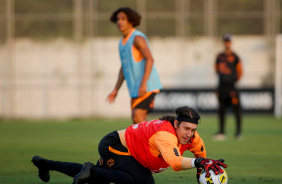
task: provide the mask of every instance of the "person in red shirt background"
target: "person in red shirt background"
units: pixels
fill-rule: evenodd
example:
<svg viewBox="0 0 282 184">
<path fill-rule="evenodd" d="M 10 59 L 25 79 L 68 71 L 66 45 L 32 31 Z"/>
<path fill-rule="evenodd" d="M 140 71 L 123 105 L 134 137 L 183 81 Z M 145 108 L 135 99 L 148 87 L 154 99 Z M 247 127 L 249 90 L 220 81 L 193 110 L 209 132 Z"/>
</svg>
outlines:
<svg viewBox="0 0 282 184">
<path fill-rule="evenodd" d="M 155 184 L 152 174 L 164 171 L 169 167 L 176 171 L 197 168 L 197 180 L 203 167 L 207 171 L 211 168 L 216 174 L 224 172 L 219 166 L 227 167 L 223 159 L 217 160 L 207 159 L 205 146 L 203 141 L 197 131 L 198 123 L 200 119 L 200 115 L 192 108 L 186 106 L 175 109 L 176 116 L 164 116 L 159 119 L 131 125 L 127 129 L 123 130 L 115 131 L 105 136 L 99 143 L 98 150 L 101 157 L 95 165 L 90 162 L 86 162 L 84 166 L 77 163 L 55 161 L 44 159 L 39 156 L 34 156 L 32 161 L 39 170 L 39 177 L 44 181 L 49 181 L 50 177 L 49 170 L 55 170 L 73 177 L 73 184 L 92 183 L 106 184 L 111 183 L 130 184 L 134 183 L 139 184 Z M 183 152 L 187 150 L 194 154 L 194 158 L 183 157 Z M 206 177 L 210 177 L 208 171 Z"/>
</svg>

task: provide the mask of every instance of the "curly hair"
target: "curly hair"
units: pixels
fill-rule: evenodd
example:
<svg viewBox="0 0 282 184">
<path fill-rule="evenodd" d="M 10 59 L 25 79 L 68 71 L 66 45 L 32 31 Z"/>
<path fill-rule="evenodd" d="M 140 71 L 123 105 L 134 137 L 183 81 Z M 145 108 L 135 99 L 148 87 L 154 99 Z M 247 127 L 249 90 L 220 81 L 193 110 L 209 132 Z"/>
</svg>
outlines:
<svg viewBox="0 0 282 184">
<path fill-rule="evenodd" d="M 198 112 L 192 108 L 187 106 L 182 106 L 184 107 L 180 107 L 175 110 L 176 116 L 180 115 L 182 116 L 186 116 L 194 119 L 198 121 L 199 119 L 200 121 L 200 116 Z M 174 120 L 177 118 L 174 116 L 162 116 L 162 117 L 158 119 L 163 120 L 169 121 L 174 127 Z M 178 125 L 181 123 L 180 121 Z"/>
<path fill-rule="evenodd" d="M 141 21 L 141 15 L 139 13 L 132 9 L 128 7 L 121 7 L 119 8 L 111 14 L 110 21 L 116 23 L 117 19 L 117 14 L 121 12 L 124 12 L 127 16 L 127 18 L 128 22 L 132 23 L 133 27 L 139 26 Z"/>
</svg>

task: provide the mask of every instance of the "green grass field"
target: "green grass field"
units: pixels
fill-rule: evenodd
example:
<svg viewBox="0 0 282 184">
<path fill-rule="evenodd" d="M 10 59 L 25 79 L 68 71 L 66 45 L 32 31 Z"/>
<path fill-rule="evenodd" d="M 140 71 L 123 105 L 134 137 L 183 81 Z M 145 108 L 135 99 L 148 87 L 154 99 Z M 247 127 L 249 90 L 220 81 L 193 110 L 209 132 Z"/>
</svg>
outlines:
<svg viewBox="0 0 282 184">
<path fill-rule="evenodd" d="M 37 169 L 31 162 L 32 156 L 36 154 L 49 159 L 82 163 L 86 161 L 96 162 L 99 157 L 97 153 L 97 146 L 101 138 L 106 134 L 114 130 L 123 129 L 132 124 L 130 119 L 95 119 L 91 120 L 53 121 L 0 121 L 0 184 L 31 184 L 44 183 L 37 177 Z M 233 116 L 228 116 L 227 126 L 228 140 L 223 142 L 213 142 L 210 137 L 217 131 L 217 120 L 216 116 L 210 115 L 202 115 L 202 120 L 198 127 L 198 131 L 205 142 L 208 158 L 218 159 L 224 158 L 229 167 L 226 169 L 229 179 L 229 184 L 255 184 L 282 183 L 282 175 L 280 169 L 282 162 L 282 120 L 277 120 L 273 116 L 261 115 L 245 115 L 243 119 L 243 130 L 244 140 L 238 141 L 233 138 L 234 128 L 234 123 Z M 186 184 L 196 184 L 195 176 L 196 170 L 192 170 L 176 172 L 170 169 L 158 174 L 154 174 L 155 180 L 157 184 L 181 183 Z M 51 172 L 51 179 L 49 183 L 55 184 L 72 182 L 72 178 L 56 172 Z M 192 156 L 192 153 L 185 153 L 185 156 Z M 156 117 L 150 116 L 151 119 Z"/>
</svg>

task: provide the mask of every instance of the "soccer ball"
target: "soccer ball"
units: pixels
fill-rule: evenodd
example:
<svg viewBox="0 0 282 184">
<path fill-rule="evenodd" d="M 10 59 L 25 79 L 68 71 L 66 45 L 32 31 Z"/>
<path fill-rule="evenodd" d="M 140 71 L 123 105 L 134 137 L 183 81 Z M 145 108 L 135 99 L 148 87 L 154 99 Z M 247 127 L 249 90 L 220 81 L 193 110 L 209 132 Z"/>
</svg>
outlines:
<svg viewBox="0 0 282 184">
<path fill-rule="evenodd" d="M 227 184 L 228 180 L 227 174 L 225 170 L 224 170 L 222 166 L 221 168 L 222 168 L 224 172 L 223 173 L 219 173 L 218 175 L 215 174 L 213 170 L 209 170 L 210 174 L 210 177 L 208 178 L 206 178 L 206 174 L 205 170 L 202 171 L 200 175 L 199 182 L 201 184 Z"/>
</svg>

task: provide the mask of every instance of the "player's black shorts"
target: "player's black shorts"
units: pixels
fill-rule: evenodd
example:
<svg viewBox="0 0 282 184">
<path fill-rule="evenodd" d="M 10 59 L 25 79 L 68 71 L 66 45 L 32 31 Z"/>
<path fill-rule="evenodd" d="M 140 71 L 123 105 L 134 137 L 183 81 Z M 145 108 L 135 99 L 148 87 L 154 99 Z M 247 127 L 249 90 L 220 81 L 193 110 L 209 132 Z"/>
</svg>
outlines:
<svg viewBox="0 0 282 184">
<path fill-rule="evenodd" d="M 129 155 L 127 148 L 124 147 L 121 142 L 117 131 L 113 131 L 115 132 L 110 133 L 104 137 L 102 139 L 99 144 L 98 149 L 99 153 L 101 157 L 98 161 L 96 165 L 96 171 L 95 169 L 96 174 L 100 176 L 105 176 L 102 178 L 96 177 L 93 183 L 101 184 L 110 183 L 109 181 L 116 181 L 113 183 L 118 183 L 122 184 L 126 183 L 145 184 L 155 184 L 154 179 L 149 169 L 146 168 L 137 161 L 133 156 Z"/>
<path fill-rule="evenodd" d="M 133 98 L 131 100 L 131 108 L 134 109 L 143 109 L 149 111 L 147 112 L 151 112 L 154 108 L 154 100 L 156 93 L 154 92 L 147 92 L 146 94 L 141 97 Z"/>
<path fill-rule="evenodd" d="M 127 148 L 124 147 L 121 142 L 117 131 L 115 131 L 105 136 L 100 142 L 98 148 L 99 153 L 101 157 L 99 161 L 99 164 L 109 168 L 110 169 L 114 168 L 118 168 L 120 164 L 124 164 L 125 163 L 129 160 L 133 159 L 133 157 L 129 155 Z"/>
<path fill-rule="evenodd" d="M 224 103 L 226 105 L 240 105 L 240 101 L 239 92 L 235 87 L 229 86 L 231 87 L 227 87 L 223 86 L 225 87 L 219 87 L 217 91 L 219 100 L 220 103 Z"/>
</svg>

